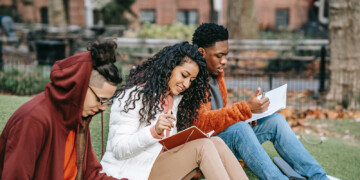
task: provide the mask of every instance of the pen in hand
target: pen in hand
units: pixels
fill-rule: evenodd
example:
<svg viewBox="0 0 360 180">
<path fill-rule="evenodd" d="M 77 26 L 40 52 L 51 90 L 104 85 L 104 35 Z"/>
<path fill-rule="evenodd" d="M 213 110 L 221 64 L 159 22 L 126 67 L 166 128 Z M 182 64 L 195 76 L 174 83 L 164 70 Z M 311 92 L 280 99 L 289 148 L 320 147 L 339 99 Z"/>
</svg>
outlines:
<svg viewBox="0 0 360 180">
<path fill-rule="evenodd" d="M 173 124 L 171 120 L 168 120 L 171 119 L 174 121 L 176 121 L 175 117 L 168 112 L 169 113 L 163 114 L 162 114 L 159 116 L 157 121 L 155 125 L 155 129 L 157 134 L 159 135 L 163 134 L 165 138 L 166 137 L 170 134 L 167 134 L 167 132 L 170 132 L 173 127 L 174 129 L 174 122 Z"/>
<path fill-rule="evenodd" d="M 171 118 L 167 117 L 169 118 L 165 118 L 168 120 L 173 124 L 174 124 L 175 120 Z M 171 110 L 171 115 L 173 115 L 172 111 Z M 170 112 L 166 113 L 169 114 L 169 113 Z M 170 131 L 169 134 L 170 136 Z M 166 129 L 165 132 L 166 133 Z M 166 138 L 166 134 L 165 135 Z"/>
<path fill-rule="evenodd" d="M 173 127 L 176 125 L 174 124 L 175 120 L 171 117 L 167 117 L 166 119 L 172 123 L 172 127 Z M 169 112 L 167 112 L 167 115 L 169 115 L 173 116 L 173 114 L 171 110 L 169 114 Z M 165 132 L 164 137 L 167 137 L 167 133 L 166 132 L 168 131 L 164 130 L 164 134 Z M 168 135 L 170 136 L 170 134 L 172 130 L 170 130 Z"/>
<path fill-rule="evenodd" d="M 265 92 L 262 92 L 262 94 L 261 98 L 265 98 Z"/>
</svg>

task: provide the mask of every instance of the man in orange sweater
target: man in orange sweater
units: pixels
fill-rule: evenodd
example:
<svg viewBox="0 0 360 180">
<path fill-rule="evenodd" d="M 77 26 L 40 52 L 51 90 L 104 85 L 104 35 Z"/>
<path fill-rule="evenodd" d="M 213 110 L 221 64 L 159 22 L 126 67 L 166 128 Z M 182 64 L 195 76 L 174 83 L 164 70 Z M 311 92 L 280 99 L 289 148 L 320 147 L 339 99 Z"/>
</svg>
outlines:
<svg viewBox="0 0 360 180">
<path fill-rule="evenodd" d="M 212 23 L 204 23 L 195 30 L 192 41 L 199 46 L 199 50 L 203 55 L 206 60 L 209 74 L 211 93 L 211 101 L 203 105 L 199 111 L 199 118 L 194 124 L 205 132 L 215 130 L 216 135 L 221 137 L 238 158 L 242 158 L 248 167 L 261 179 L 290 179 L 282 174 L 264 150 L 261 145 L 265 141 L 270 140 L 281 157 L 297 172 L 301 175 L 310 179 L 327 179 L 325 171 L 307 151 L 296 137 L 284 118 L 281 114 L 276 113 L 272 115 L 258 120 L 256 125 L 243 122 L 252 116 L 252 113 L 260 113 L 267 110 L 269 103 L 269 99 L 265 98 L 257 99 L 257 95 L 262 94 L 260 88 L 246 101 L 237 102 L 231 106 L 227 106 L 227 91 L 224 79 L 224 69 L 227 63 L 226 56 L 229 52 L 228 43 L 228 30 L 222 26 Z"/>
</svg>

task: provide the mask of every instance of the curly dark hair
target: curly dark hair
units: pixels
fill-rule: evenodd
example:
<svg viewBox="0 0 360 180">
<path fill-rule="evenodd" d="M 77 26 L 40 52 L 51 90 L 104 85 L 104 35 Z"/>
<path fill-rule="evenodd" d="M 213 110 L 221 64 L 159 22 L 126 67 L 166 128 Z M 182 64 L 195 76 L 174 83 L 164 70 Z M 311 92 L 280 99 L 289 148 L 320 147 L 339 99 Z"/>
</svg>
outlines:
<svg viewBox="0 0 360 180">
<path fill-rule="evenodd" d="M 177 119 L 177 129 L 180 131 L 192 125 L 193 121 L 197 119 L 198 113 L 197 111 L 200 107 L 201 103 L 205 103 L 209 101 L 206 95 L 210 93 L 208 85 L 208 74 L 205 60 L 199 51 L 197 45 L 192 45 L 187 42 L 183 42 L 175 45 L 166 47 L 143 63 L 130 71 L 130 74 L 125 84 L 120 88 L 119 99 L 124 97 L 125 93 L 125 90 L 135 87 L 135 89 L 130 92 L 129 98 L 125 101 L 124 112 L 135 109 L 135 102 L 139 100 L 141 95 L 143 97 L 142 102 L 143 106 L 139 112 L 141 122 L 146 122 L 149 126 L 152 119 L 154 119 L 156 114 L 162 112 L 161 108 L 163 104 L 165 96 L 169 88 L 168 83 L 172 72 L 175 67 L 190 61 L 194 61 L 199 66 L 199 72 L 195 80 L 191 84 L 188 89 L 180 94 L 184 96 L 178 106 Z"/>
<path fill-rule="evenodd" d="M 116 85 L 116 84 L 120 84 L 122 81 L 121 73 L 118 69 L 114 64 L 116 61 L 116 54 L 117 44 L 114 40 L 110 39 L 104 39 L 99 41 L 89 42 L 88 45 L 87 50 L 90 51 L 91 56 L 93 63 L 93 69 L 94 69 L 100 73 L 107 81 L 112 83 Z"/>
<path fill-rule="evenodd" d="M 213 23 L 203 23 L 196 29 L 193 35 L 192 42 L 193 44 L 197 44 L 200 47 L 204 48 L 209 47 L 213 45 L 217 42 L 220 41 L 224 41 L 229 39 L 228 30 L 224 27 L 220 25 Z"/>
</svg>

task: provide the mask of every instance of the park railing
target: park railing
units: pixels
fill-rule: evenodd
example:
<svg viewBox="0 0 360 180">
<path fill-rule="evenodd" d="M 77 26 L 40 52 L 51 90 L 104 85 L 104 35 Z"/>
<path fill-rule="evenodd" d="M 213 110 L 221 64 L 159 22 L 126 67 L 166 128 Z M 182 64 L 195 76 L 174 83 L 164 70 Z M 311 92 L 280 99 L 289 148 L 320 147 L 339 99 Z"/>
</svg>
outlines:
<svg viewBox="0 0 360 180">
<path fill-rule="evenodd" d="M 247 99 L 249 93 L 260 86 L 265 92 L 286 83 L 288 84 L 288 105 L 298 108 L 303 108 L 324 107 L 324 95 L 328 91 L 330 74 L 329 69 L 330 59 L 328 55 L 328 40 L 229 40 L 229 46 L 228 63 L 225 74 L 229 91 L 229 103 Z M 133 66 L 150 57 L 164 47 L 170 45 L 181 42 L 181 40 L 157 39 L 119 38 L 117 40 L 120 59 L 118 66 L 121 66 L 124 75 L 127 75 L 129 70 Z M 3 47 L 4 69 L 17 69 L 21 73 L 25 72 L 28 74 L 35 72 L 47 78 L 51 68 L 47 66 L 40 66 L 36 56 L 36 52 L 30 53 L 9 53 Z"/>
</svg>

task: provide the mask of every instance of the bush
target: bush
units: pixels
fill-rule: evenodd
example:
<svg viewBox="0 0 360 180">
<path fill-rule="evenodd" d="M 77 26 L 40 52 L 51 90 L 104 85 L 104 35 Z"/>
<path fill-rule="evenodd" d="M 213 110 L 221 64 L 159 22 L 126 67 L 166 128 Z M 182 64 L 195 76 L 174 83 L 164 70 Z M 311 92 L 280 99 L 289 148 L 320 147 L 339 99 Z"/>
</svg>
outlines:
<svg viewBox="0 0 360 180">
<path fill-rule="evenodd" d="M 39 72 L 37 71 L 29 73 L 24 73 L 19 71 L 15 69 L 10 69 L 12 70 L 0 71 L 0 92 L 4 93 L 8 93 L 16 95 L 31 95 L 39 93 L 43 91 L 46 84 L 46 83 L 49 82 L 48 74 L 46 78 Z"/>
<path fill-rule="evenodd" d="M 154 24 L 144 23 L 141 27 L 141 28 L 137 33 L 137 37 L 140 38 L 156 38 L 175 39 L 179 39 L 186 40 L 190 41 L 194 32 L 196 28 L 196 26 L 186 25 L 184 25 L 180 23 L 175 23 L 171 25 L 165 26 L 161 26 Z"/>
</svg>

